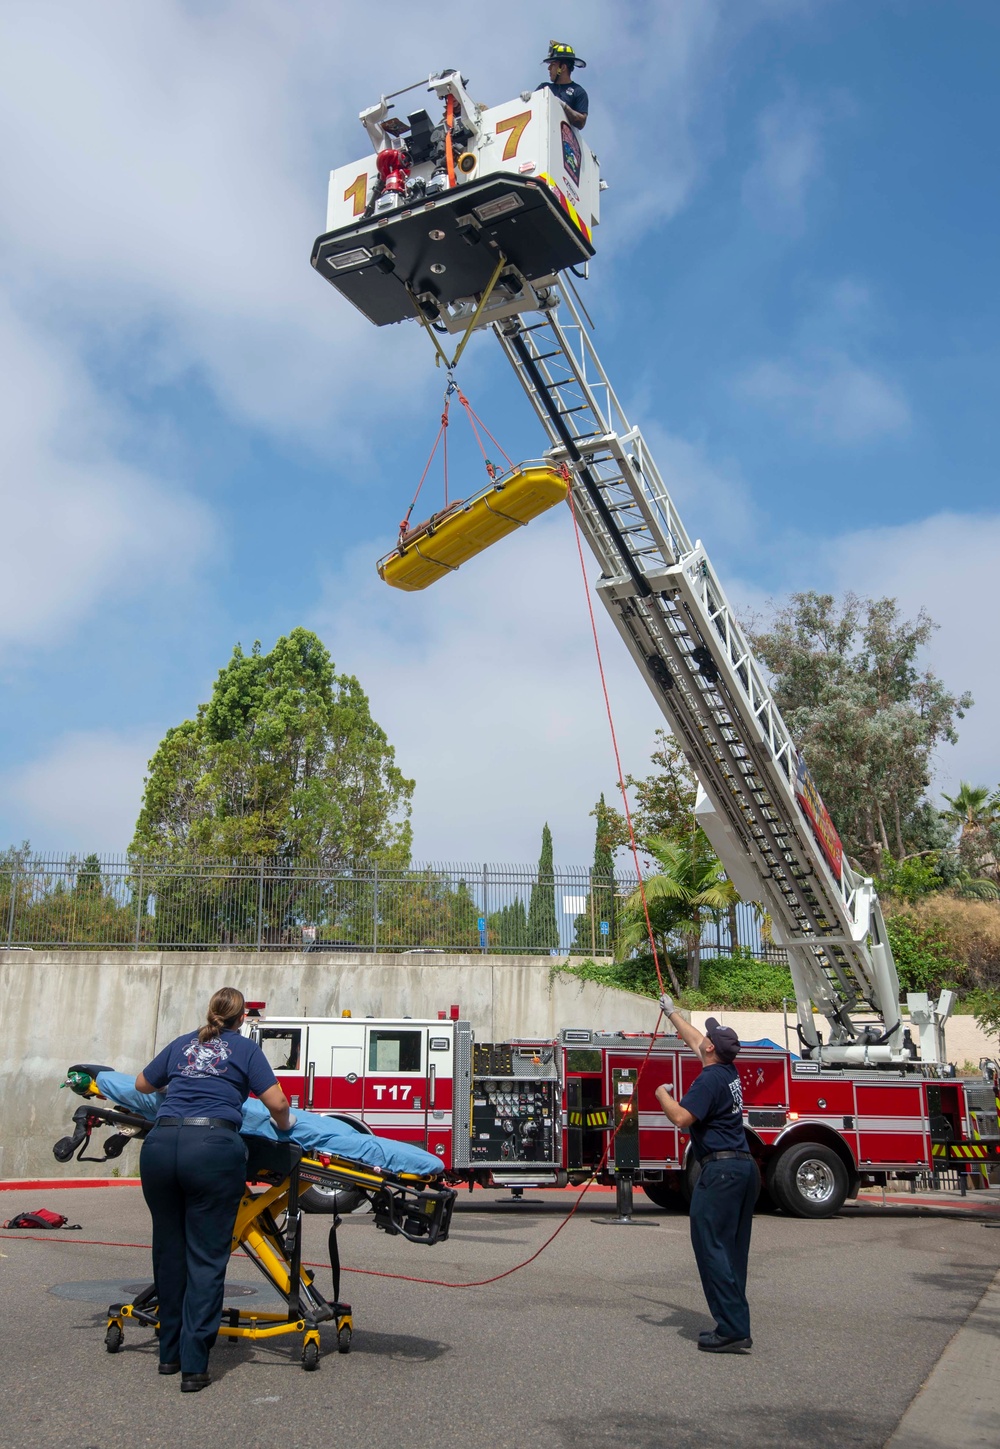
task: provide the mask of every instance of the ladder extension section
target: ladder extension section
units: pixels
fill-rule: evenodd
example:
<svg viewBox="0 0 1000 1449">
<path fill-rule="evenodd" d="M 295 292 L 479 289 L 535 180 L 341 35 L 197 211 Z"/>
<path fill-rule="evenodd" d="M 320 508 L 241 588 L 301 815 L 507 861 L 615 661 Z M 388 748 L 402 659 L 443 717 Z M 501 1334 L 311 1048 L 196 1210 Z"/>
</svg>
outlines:
<svg viewBox="0 0 1000 1449">
<path fill-rule="evenodd" d="M 700 541 L 690 539 L 639 429 L 629 424 L 568 291 L 553 289 L 553 303 L 543 312 L 492 324 L 496 335 L 550 439 L 549 457 L 569 465 L 578 522 L 602 569 L 597 590 L 701 782 L 698 816 L 740 894 L 767 907 L 777 942 L 787 948 L 795 986 L 803 1050 L 829 1061 L 905 1061 L 896 973 L 874 888 L 844 863 L 838 880 L 795 796 L 798 755 L 759 666 Z M 821 1047 L 813 1021 L 813 1004 L 830 1023 L 829 1043 Z M 855 1021 L 852 1012 L 868 1010 L 881 1018 L 881 1023 Z"/>
</svg>

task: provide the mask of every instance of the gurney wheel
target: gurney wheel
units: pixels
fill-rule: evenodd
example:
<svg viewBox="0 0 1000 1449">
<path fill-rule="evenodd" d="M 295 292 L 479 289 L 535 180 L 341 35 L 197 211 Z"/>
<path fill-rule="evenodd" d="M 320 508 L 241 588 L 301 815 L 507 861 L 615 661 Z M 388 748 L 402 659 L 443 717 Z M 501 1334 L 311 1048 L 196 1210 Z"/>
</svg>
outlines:
<svg viewBox="0 0 1000 1449">
<path fill-rule="evenodd" d="M 113 1322 L 108 1326 L 104 1341 L 107 1352 L 111 1353 L 115 1353 L 119 1352 L 122 1346 L 124 1337 L 123 1330 L 119 1324 Z"/>
<path fill-rule="evenodd" d="M 313 1371 L 318 1367 L 319 1357 L 319 1348 L 316 1343 L 311 1341 L 304 1344 L 301 1357 L 303 1369 L 307 1371 Z"/>
<path fill-rule="evenodd" d="M 352 1330 L 351 1325 L 345 1324 L 339 1328 L 337 1335 L 337 1351 L 341 1354 L 345 1354 L 349 1353 L 351 1348 Z"/>
</svg>

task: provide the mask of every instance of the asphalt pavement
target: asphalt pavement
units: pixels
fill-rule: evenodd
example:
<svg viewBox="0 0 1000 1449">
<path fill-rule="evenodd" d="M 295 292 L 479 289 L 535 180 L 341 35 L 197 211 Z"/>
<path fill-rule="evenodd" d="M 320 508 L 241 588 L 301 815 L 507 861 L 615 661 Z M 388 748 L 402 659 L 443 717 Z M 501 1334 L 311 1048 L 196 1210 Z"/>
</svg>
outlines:
<svg viewBox="0 0 1000 1449">
<path fill-rule="evenodd" d="M 219 1343 L 212 1355 L 213 1384 L 201 1394 L 181 1396 L 178 1379 L 157 1376 L 155 1339 L 147 1330 L 127 1325 L 124 1351 L 111 1356 L 103 1347 L 107 1303 L 134 1294 L 149 1275 L 149 1220 L 138 1187 L 46 1191 L 41 1188 L 0 1193 L 0 1218 L 44 1204 L 66 1214 L 83 1230 L 38 1238 L 0 1235 L 0 1441 L 8 1449 L 136 1449 L 215 1443 L 257 1449 L 469 1448 L 580 1449 L 785 1449 L 790 1446 L 884 1449 L 944 1354 L 978 1331 L 980 1353 L 996 1356 L 996 1338 L 973 1326 L 1000 1260 L 1000 1220 L 919 1215 L 891 1204 L 817 1223 L 760 1214 L 755 1222 L 749 1282 L 755 1352 L 749 1357 L 703 1355 L 696 1348 L 698 1330 L 710 1326 L 690 1249 L 686 1219 L 657 1212 L 637 1194 L 635 1225 L 613 1226 L 614 1196 L 594 1192 L 542 1256 L 521 1271 L 486 1287 L 446 1288 L 347 1271 L 342 1292 L 354 1305 L 355 1339 L 350 1355 L 325 1354 L 316 1373 L 303 1373 L 291 1339 L 268 1346 Z M 568 1194 L 536 1195 L 515 1206 L 504 1193 L 461 1194 L 449 1241 L 430 1249 L 379 1233 L 367 1213 L 346 1218 L 340 1234 L 344 1266 L 465 1283 L 508 1269 L 534 1252 L 566 1216 Z M 268 1290 L 247 1260 L 237 1255 L 229 1272 L 233 1305 L 268 1307 Z M 306 1257 L 324 1261 L 327 1219 L 306 1219 Z M 933 1424 L 892 1443 L 937 1449 Z M 962 1444 L 952 1416 L 944 1443 Z M 319 1285 L 329 1292 L 329 1271 L 318 1271 Z"/>
</svg>

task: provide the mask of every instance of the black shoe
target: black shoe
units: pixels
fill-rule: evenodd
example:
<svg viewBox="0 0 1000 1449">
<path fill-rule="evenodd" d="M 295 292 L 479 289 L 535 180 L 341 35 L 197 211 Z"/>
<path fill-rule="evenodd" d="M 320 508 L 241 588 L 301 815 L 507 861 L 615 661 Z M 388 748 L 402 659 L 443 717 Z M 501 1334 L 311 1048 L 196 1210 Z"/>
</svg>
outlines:
<svg viewBox="0 0 1000 1449">
<path fill-rule="evenodd" d="M 180 1362 L 160 1362 L 158 1365 L 158 1372 L 162 1375 L 172 1375 L 181 1371 L 181 1367 Z"/>
<path fill-rule="evenodd" d="M 207 1373 L 182 1373 L 181 1393 L 187 1393 L 197 1392 L 208 1386 L 211 1382 L 211 1375 Z"/>
<path fill-rule="evenodd" d="M 752 1337 L 736 1338 L 726 1337 L 716 1332 L 703 1336 L 699 1334 L 698 1349 L 702 1351 L 720 1353 L 749 1354 L 752 1349 Z"/>
<path fill-rule="evenodd" d="M 699 1342 L 710 1340 L 718 1336 L 718 1332 L 717 1328 L 712 1330 L 703 1330 L 699 1332 L 698 1337 Z"/>
</svg>

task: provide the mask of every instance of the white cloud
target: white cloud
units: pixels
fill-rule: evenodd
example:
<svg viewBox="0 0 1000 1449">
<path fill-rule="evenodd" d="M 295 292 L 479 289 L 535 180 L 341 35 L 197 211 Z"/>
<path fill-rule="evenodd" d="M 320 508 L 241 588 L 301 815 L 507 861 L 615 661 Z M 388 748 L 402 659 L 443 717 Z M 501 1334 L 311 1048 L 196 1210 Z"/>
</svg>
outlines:
<svg viewBox="0 0 1000 1449">
<path fill-rule="evenodd" d="M 542 823 L 552 826 L 557 861 L 584 864 L 593 856 L 594 824 L 588 815 L 602 790 L 610 801 L 616 792 L 616 772 L 569 510 L 558 509 L 420 594 L 405 594 L 383 585 L 373 571 L 379 545 L 357 550 L 328 591 L 312 622 L 330 647 L 338 670 L 357 673 L 371 699 L 373 713 L 396 747 L 398 765 L 417 782 L 414 805 L 416 858 L 530 862 L 537 858 Z M 599 602 L 594 601 L 624 769 L 644 773 L 655 730 L 663 720 Z M 585 549 L 589 576 L 596 569 Z"/>
<path fill-rule="evenodd" d="M 130 841 L 141 802 L 146 767 L 163 731 L 135 731 L 123 734 L 110 730 L 69 732 L 57 740 L 47 752 L 0 778 L 6 814 L 11 823 L 11 838 L 30 837 L 36 849 L 104 853 L 123 852 Z"/>
<path fill-rule="evenodd" d="M 910 407 L 902 388 L 869 359 L 878 333 L 888 325 L 869 286 L 856 277 L 841 277 L 817 290 L 796 323 L 795 335 L 786 357 L 763 359 L 745 369 L 734 381 L 737 395 L 785 421 L 790 430 L 842 446 L 852 446 L 907 433 L 911 423 Z"/>
<path fill-rule="evenodd" d="M 796 431 L 805 432 L 820 439 L 843 445 L 852 445 L 907 432 L 912 417 L 903 391 L 894 383 L 840 353 L 803 355 L 793 362 L 761 361 L 742 375 L 737 386 L 742 395 L 784 419 Z"/>
<path fill-rule="evenodd" d="M 0 476 L 0 514 L 3 520 L 3 608 L 0 612 L 0 648 L 53 640 L 71 619 L 84 620 L 99 600 L 114 593 L 117 597 L 170 580 L 174 586 L 184 583 L 192 566 L 212 542 L 214 528 L 208 511 L 185 494 L 114 458 L 115 422 L 70 349 L 11 311 L 0 298 L 0 367 L 5 383 L 0 395 L 0 431 L 4 439 L 4 466 Z"/>
<path fill-rule="evenodd" d="M 757 154 L 744 179 L 743 200 L 760 222 L 797 232 L 803 225 L 807 188 L 821 170 L 820 119 L 817 110 L 791 99 L 785 99 L 765 109 L 757 120 Z"/>
</svg>

